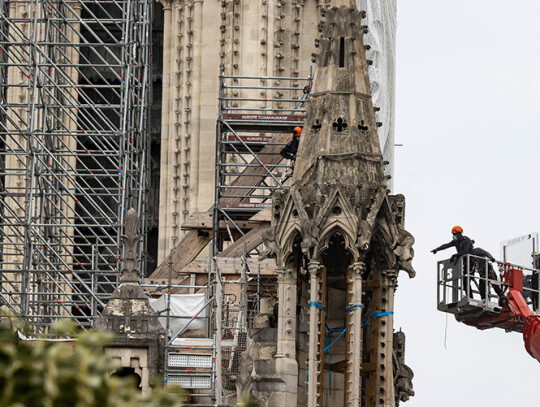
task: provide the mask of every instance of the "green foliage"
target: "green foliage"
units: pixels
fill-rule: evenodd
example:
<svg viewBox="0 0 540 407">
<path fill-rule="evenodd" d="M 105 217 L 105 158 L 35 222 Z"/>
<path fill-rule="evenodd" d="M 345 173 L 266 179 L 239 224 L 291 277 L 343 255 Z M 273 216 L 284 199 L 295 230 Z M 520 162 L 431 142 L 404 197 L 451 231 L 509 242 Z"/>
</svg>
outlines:
<svg viewBox="0 0 540 407">
<path fill-rule="evenodd" d="M 75 340 L 71 342 L 55 342 L 42 340 L 29 342 L 19 340 L 16 333 L 9 329 L 0 328 L 0 406 L 7 407 L 156 407 L 174 407 L 181 406 L 184 397 L 181 391 L 165 392 L 158 380 L 155 384 L 151 395 L 143 398 L 134 381 L 130 378 L 111 377 L 111 373 L 119 369 L 119 363 L 105 355 L 103 348 L 112 338 L 110 334 L 101 332 L 75 333 L 72 322 L 64 322 L 55 326 L 58 335 L 72 335 Z"/>
<path fill-rule="evenodd" d="M 244 393 L 238 403 L 238 407 L 260 407 L 260 405 L 257 401 L 253 400 L 249 394 L 247 392 L 245 395 Z"/>
</svg>

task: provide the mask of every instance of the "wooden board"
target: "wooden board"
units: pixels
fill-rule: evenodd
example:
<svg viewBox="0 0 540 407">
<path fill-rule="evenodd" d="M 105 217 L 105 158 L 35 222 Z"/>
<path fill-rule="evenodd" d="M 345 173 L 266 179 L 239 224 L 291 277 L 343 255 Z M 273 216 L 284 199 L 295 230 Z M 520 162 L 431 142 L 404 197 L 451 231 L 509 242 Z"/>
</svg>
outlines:
<svg viewBox="0 0 540 407">
<path fill-rule="evenodd" d="M 253 274 L 257 274 L 260 266 L 262 276 L 276 276 L 276 265 L 274 259 L 267 259 L 260 261 L 256 258 L 248 258 L 247 263 L 250 270 Z M 217 257 L 216 260 L 220 269 L 222 274 L 240 274 L 242 269 L 242 262 L 240 257 Z M 188 275 L 192 273 L 208 275 L 208 270 L 209 264 L 208 259 L 196 259 L 175 274 L 180 275 L 184 274 Z"/>
<path fill-rule="evenodd" d="M 210 208 L 205 215 L 198 214 L 199 218 L 192 223 L 186 222 L 190 230 L 173 250 L 172 258 L 173 266 L 173 271 L 179 271 L 194 260 L 208 243 L 211 239 L 211 236 L 198 236 L 198 230 L 203 228 L 197 228 L 197 224 L 205 224 L 204 230 L 207 227 L 206 222 L 210 224 L 209 228 L 211 228 L 211 216 L 214 208 Z M 242 176 L 237 178 L 233 181 L 233 185 L 238 186 L 247 186 L 252 185 L 258 181 L 262 174 L 267 170 L 260 166 L 258 167 L 248 167 L 242 172 L 253 176 Z M 267 145 L 256 155 L 265 165 L 276 164 L 283 158 L 278 154 L 283 146 L 275 145 Z M 169 257 L 162 262 L 149 277 L 159 279 L 168 278 L 169 266 Z M 261 243 L 260 236 L 264 230 L 257 229 L 260 231 L 252 234 L 248 233 L 242 238 L 249 243 L 248 251 L 256 247 Z M 222 205 L 226 205 L 239 206 L 242 201 L 238 198 L 224 198 L 221 202 Z M 291 134 L 279 134 L 274 136 L 273 141 L 281 143 L 286 142 L 291 138 Z M 237 253 L 238 257 L 242 252 L 242 246 L 232 245 L 236 248 L 229 248 L 227 254 L 220 256 L 224 257 L 232 256 L 232 253 Z M 234 193 L 229 189 L 223 192 L 225 195 Z M 271 203 L 261 205 L 261 207 L 267 207 Z M 254 158 L 251 163 L 258 163 Z M 250 204 L 245 201 L 241 203 Z"/>
<path fill-rule="evenodd" d="M 184 237 L 176 247 L 172 250 L 172 261 L 173 277 L 175 272 L 177 272 L 193 261 L 210 241 L 212 236 L 209 232 L 208 236 L 199 236 L 198 230 L 190 230 Z M 150 276 L 150 278 L 157 279 L 168 279 L 169 273 L 169 257 L 167 257 L 156 269 Z"/>
<path fill-rule="evenodd" d="M 270 222 L 271 220 L 272 213 L 271 206 L 270 206 L 263 209 L 259 212 L 249 218 L 249 221 L 254 223 L 257 222 Z"/>
<path fill-rule="evenodd" d="M 193 212 L 181 226 L 181 230 L 212 230 L 213 220 L 213 214 L 208 212 Z M 250 230 L 262 223 L 270 220 L 271 213 L 265 208 L 247 220 L 235 220 L 235 224 L 243 230 Z M 226 230 L 226 221 L 220 221 L 220 230 Z M 258 216 L 262 211 L 267 211 L 262 215 Z"/>
<path fill-rule="evenodd" d="M 246 246 L 246 252 L 250 252 L 257 247 L 262 244 L 262 234 L 270 227 L 270 223 L 262 223 L 257 226 L 247 233 L 224 250 L 217 257 L 240 257 L 243 253 L 244 244 Z"/>
</svg>

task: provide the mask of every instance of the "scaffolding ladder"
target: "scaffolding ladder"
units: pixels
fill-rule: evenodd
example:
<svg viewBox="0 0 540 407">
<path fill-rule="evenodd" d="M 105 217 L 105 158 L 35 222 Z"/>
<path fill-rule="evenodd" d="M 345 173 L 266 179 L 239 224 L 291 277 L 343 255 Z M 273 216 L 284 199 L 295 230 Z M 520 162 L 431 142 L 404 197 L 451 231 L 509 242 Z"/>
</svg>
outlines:
<svg viewBox="0 0 540 407">
<path fill-rule="evenodd" d="M 230 404 L 236 395 L 235 382 L 239 371 L 238 360 L 245 348 L 252 314 L 259 309 L 260 294 L 275 291 L 275 279 L 262 276 L 260 263 L 255 270 L 251 270 L 248 264 L 249 259 L 257 256 L 262 234 L 269 226 L 272 194 L 276 191 L 285 188 L 292 173 L 294 163 L 281 157 L 280 150 L 291 140 L 293 128 L 303 125 L 305 104 L 308 100 L 313 78 L 311 74 L 306 78 L 283 77 L 233 76 L 222 73 L 220 77 L 219 104 L 216 137 L 216 152 L 215 197 L 213 215 L 211 261 L 215 300 L 212 319 L 216 350 L 221 349 L 216 355 L 215 392 L 216 402 Z M 229 270 L 225 274 L 219 262 L 229 257 L 239 257 L 243 260 L 237 270 Z M 265 219 L 262 223 L 249 229 L 245 227 L 250 219 Z M 233 344 L 229 347 L 223 344 L 232 340 Z"/>
</svg>

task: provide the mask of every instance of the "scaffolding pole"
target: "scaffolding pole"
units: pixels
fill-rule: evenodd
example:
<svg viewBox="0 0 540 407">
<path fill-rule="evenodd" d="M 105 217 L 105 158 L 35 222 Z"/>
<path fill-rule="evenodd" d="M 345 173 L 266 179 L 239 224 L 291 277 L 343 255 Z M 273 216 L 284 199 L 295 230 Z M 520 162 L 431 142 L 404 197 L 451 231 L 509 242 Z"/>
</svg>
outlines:
<svg viewBox="0 0 540 407">
<path fill-rule="evenodd" d="M 216 130 L 216 152 L 215 197 L 213 212 L 213 235 L 210 258 L 212 284 L 215 290 L 214 321 L 216 358 L 215 375 L 215 394 L 217 403 L 228 402 L 236 397 L 234 383 L 238 377 L 240 355 L 246 350 L 251 307 L 258 310 L 259 304 L 252 305 L 249 300 L 247 259 L 257 253 L 257 249 L 243 244 L 241 248 L 241 269 L 237 270 L 238 280 L 225 279 L 220 270 L 220 254 L 228 245 L 232 245 L 248 232 L 241 227 L 241 223 L 270 205 L 273 192 L 287 187 L 286 183 L 291 173 L 291 161 L 285 162 L 279 152 L 290 141 L 294 127 L 303 125 L 305 106 L 311 88 L 312 78 L 277 77 L 231 76 L 222 74 L 220 78 L 219 109 Z M 259 300 L 260 274 L 259 267 L 255 298 Z M 222 346 L 227 340 L 232 340 L 232 346 Z"/>
<path fill-rule="evenodd" d="M 111 1 L 39 0 L 0 0 L 0 214 L 2 221 L 0 236 L 0 295 L 3 305 L 28 323 L 34 335 L 50 333 L 51 323 L 61 318 L 74 318 L 82 329 L 90 328 L 118 284 L 121 253 L 120 234 L 125 212 L 132 207 L 137 209 L 142 232 L 142 239 L 145 243 L 145 190 L 147 186 L 150 77 L 150 61 L 152 0 Z"/>
</svg>

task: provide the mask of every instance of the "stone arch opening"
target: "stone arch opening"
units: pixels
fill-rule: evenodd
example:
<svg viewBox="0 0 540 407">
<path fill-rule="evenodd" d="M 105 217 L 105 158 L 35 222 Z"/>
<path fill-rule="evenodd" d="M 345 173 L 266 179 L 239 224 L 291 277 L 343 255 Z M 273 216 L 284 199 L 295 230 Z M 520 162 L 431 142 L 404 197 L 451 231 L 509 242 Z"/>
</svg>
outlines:
<svg viewBox="0 0 540 407">
<path fill-rule="evenodd" d="M 342 232 L 338 230 L 334 232 L 329 239 L 328 246 L 321 254 L 321 260 L 323 265 L 327 271 L 327 279 L 336 277 L 337 278 L 346 277 L 347 269 L 352 263 L 353 257 L 349 250 L 346 247 L 345 239 Z"/>
<path fill-rule="evenodd" d="M 112 377 L 129 378 L 134 382 L 139 390 L 143 389 L 142 388 L 141 383 L 142 382 L 141 377 L 138 373 L 136 373 L 134 368 L 128 367 L 121 367 L 115 372 L 111 375 Z"/>
<path fill-rule="evenodd" d="M 320 296 L 324 299 L 326 311 L 324 315 L 324 334 L 320 336 L 323 343 L 324 363 L 325 368 L 322 372 L 322 385 L 328 405 L 343 405 L 345 382 L 344 369 L 339 368 L 347 363 L 347 314 L 346 310 L 349 303 L 348 283 L 351 271 L 350 267 L 354 261 L 354 256 L 347 247 L 344 233 L 337 228 L 330 236 L 327 246 L 321 254 L 321 262 L 323 266 L 321 273 L 321 286 L 323 290 Z"/>
</svg>

